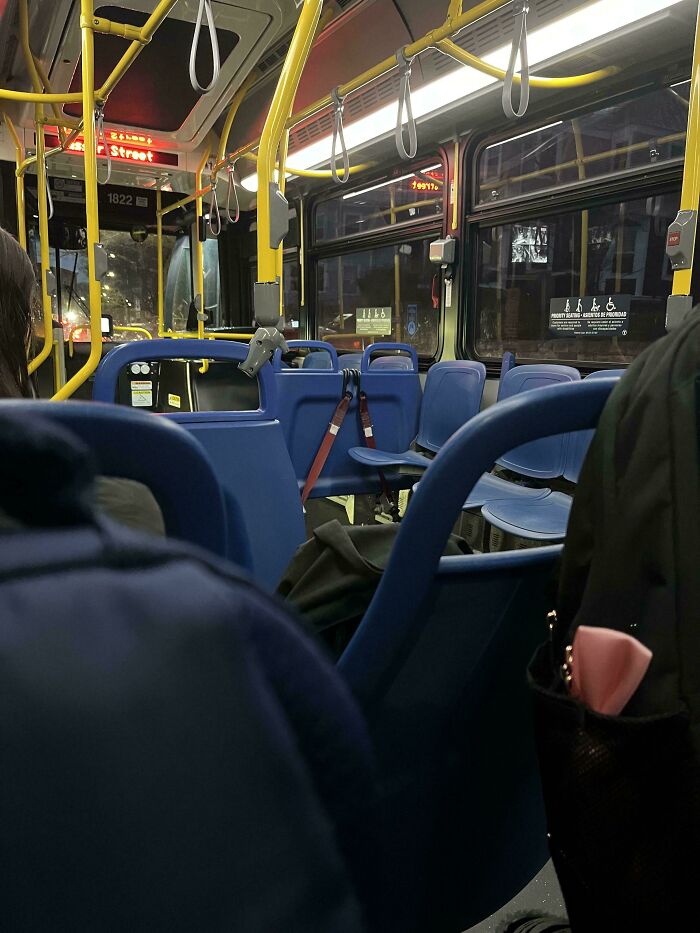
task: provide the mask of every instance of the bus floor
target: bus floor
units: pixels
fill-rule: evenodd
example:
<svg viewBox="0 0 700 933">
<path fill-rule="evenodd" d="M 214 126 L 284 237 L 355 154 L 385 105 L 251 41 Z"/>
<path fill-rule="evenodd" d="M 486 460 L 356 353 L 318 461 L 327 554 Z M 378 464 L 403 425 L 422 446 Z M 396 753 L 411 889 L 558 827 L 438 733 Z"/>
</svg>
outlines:
<svg viewBox="0 0 700 933">
<path fill-rule="evenodd" d="M 561 918 L 566 917 L 566 911 L 552 861 L 548 861 L 536 877 L 517 895 L 506 905 L 489 918 L 470 928 L 464 933 L 498 933 L 506 921 L 526 913 L 546 915 Z"/>
</svg>

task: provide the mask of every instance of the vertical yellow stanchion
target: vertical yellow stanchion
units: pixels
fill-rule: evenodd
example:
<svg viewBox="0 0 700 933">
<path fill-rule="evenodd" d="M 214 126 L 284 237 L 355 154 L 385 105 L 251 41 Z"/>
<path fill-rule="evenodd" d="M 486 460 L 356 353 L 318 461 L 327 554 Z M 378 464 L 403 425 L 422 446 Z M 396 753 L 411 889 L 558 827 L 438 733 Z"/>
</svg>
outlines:
<svg viewBox="0 0 700 933">
<path fill-rule="evenodd" d="M 278 182 L 280 191 L 284 196 L 286 188 L 286 167 L 289 139 L 289 131 L 285 129 L 280 145 L 278 161 Z M 280 284 L 280 318 L 284 318 L 284 282 L 283 278 L 284 272 L 284 243 L 281 243 L 277 250 L 277 274 Z"/>
<path fill-rule="evenodd" d="M 93 17 L 93 0 L 81 0 L 82 66 L 82 81 L 84 137 L 84 160 L 87 230 L 87 242 L 91 346 L 87 362 L 54 396 L 54 400 L 67 399 L 94 373 L 101 360 L 102 348 L 101 321 L 101 284 L 97 277 L 97 252 L 100 235 L 97 186 L 98 182 L 96 140 L 94 65 L 94 36 L 91 25 Z"/>
<path fill-rule="evenodd" d="M 691 309 L 693 302 L 691 291 L 697 214 L 700 200 L 700 7 L 696 26 L 688 117 L 684 171 L 679 214 L 669 229 L 667 246 L 674 271 L 672 292 L 667 309 L 667 327 L 673 326 Z"/>
<path fill-rule="evenodd" d="M 39 222 L 40 256 L 40 286 L 43 315 L 44 339 L 43 346 L 40 352 L 29 364 L 29 374 L 34 373 L 51 355 L 53 348 L 53 331 L 52 298 L 49 292 L 47 276 L 51 273 L 48 219 L 47 187 L 48 181 L 46 167 L 44 126 L 43 121 L 44 107 L 39 104 L 36 108 L 37 189 L 37 195 Z"/>
<path fill-rule="evenodd" d="M 157 242 L 157 291 L 158 337 L 164 337 L 164 281 L 163 258 L 163 233 L 162 204 L 162 194 L 160 182 L 159 181 L 156 191 Z"/>
<path fill-rule="evenodd" d="M 194 273 L 195 291 L 195 304 L 199 303 L 197 310 L 197 334 L 200 339 L 204 339 L 204 323 L 205 305 L 204 282 L 204 267 L 203 244 L 201 236 L 203 213 L 203 196 L 199 195 L 195 198 L 196 216 L 196 227 L 194 247 L 194 256 L 195 268 Z M 211 146 L 208 141 L 205 153 L 197 169 L 195 177 L 195 190 L 199 193 L 202 189 L 202 175 L 211 154 Z"/>
<path fill-rule="evenodd" d="M 25 198 L 25 190 L 24 173 L 16 171 L 16 196 L 18 240 L 25 252 L 27 248 L 26 213 Z M 17 131 L 11 118 L 5 114 L 4 120 L 13 139 L 16 153 L 16 165 L 18 170 L 25 157 L 24 147 Z"/>
</svg>

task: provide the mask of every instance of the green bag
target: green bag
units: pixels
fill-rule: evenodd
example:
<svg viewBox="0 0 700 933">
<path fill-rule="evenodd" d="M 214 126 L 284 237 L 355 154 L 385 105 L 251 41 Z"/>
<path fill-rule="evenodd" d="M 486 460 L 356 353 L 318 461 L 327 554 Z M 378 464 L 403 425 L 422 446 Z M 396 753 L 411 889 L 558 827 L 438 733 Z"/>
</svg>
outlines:
<svg viewBox="0 0 700 933">
<path fill-rule="evenodd" d="M 344 526 L 336 519 L 315 528 L 312 538 L 298 548 L 278 586 L 278 593 L 294 605 L 312 632 L 319 636 L 336 658 L 340 656 L 363 618 L 388 562 L 395 538 L 401 526 L 397 524 L 380 524 L 361 526 Z M 464 539 L 452 534 L 443 553 L 447 556 L 468 554 L 472 551 Z"/>
</svg>

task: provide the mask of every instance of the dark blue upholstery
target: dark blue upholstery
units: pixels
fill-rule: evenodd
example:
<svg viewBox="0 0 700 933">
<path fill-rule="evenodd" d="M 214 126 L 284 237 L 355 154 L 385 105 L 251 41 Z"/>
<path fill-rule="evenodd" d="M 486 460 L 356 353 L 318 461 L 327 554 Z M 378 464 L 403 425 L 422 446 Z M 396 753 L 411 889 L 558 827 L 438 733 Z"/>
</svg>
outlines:
<svg viewBox="0 0 700 933">
<path fill-rule="evenodd" d="M 0 415 L 20 412 L 28 419 L 40 417 L 67 428 L 85 444 L 93 456 L 97 471 L 102 475 L 138 481 L 151 490 L 162 512 L 168 536 L 196 544 L 223 557 L 227 551 L 227 524 L 223 493 L 214 469 L 204 450 L 188 433 L 168 421 L 140 411 L 113 405 L 99 405 L 88 402 L 69 402 L 61 405 L 44 401 L 9 400 L 0 402 Z M 240 563 L 247 567 L 244 552 Z"/>
<path fill-rule="evenodd" d="M 516 364 L 515 354 L 510 351 L 505 351 L 503 354 L 501 364 L 499 384 L 499 392 L 502 381 L 506 373 L 512 369 Z"/>
<path fill-rule="evenodd" d="M 508 497 L 487 502 L 481 510 L 484 518 L 502 531 L 530 539 L 542 541 L 561 541 L 565 538 L 572 502 L 571 496 L 561 492 L 525 499 L 521 495 L 516 497 L 509 493 Z M 580 431 L 571 433 L 567 439 L 567 453 L 563 477 L 573 483 L 577 483 L 594 431 Z M 604 370 L 590 373 L 585 379 L 610 378 L 619 378 L 624 370 Z"/>
<path fill-rule="evenodd" d="M 290 350 L 299 349 L 306 349 L 310 351 L 304 358 L 301 368 L 309 368 L 330 369 L 337 372 L 338 366 L 338 358 L 336 348 L 327 342 L 315 340 L 292 340 L 287 342 Z M 272 360 L 273 367 L 276 372 L 283 368 L 289 368 L 282 360 L 282 351 L 277 349 Z M 313 361 L 307 364 L 309 357 Z"/>
<path fill-rule="evenodd" d="M 346 355 L 340 356 L 334 368 L 321 370 L 301 369 L 279 369 L 275 374 L 280 419 L 299 487 L 302 488 L 336 407 L 342 396 Z M 378 446 L 396 445 L 398 449 L 409 445 L 415 436 L 422 393 L 417 365 L 412 370 L 376 369 L 370 364 L 372 351 L 384 348 L 383 344 L 370 346 L 352 368 L 360 371 L 361 387 L 366 392 L 376 440 Z M 348 450 L 363 443 L 356 398 L 351 405 L 323 471 L 312 493 L 312 497 L 381 492 L 377 475 L 356 464 L 348 455 Z M 395 485 L 410 485 L 409 478 L 389 475 L 388 479 Z M 324 345 L 308 341 L 289 341 L 290 348 Z M 410 355 L 412 347 L 392 344 L 391 349 L 405 349 Z"/>
<path fill-rule="evenodd" d="M 383 343 L 374 343 L 366 348 L 363 354 L 360 366 L 362 373 L 367 372 L 371 369 L 393 369 L 419 371 L 418 357 L 415 348 L 407 344 Z M 379 357 L 372 359 L 377 352 L 391 352 L 390 356 Z"/>
<path fill-rule="evenodd" d="M 332 369 L 333 367 L 332 360 L 328 353 L 323 350 L 313 350 L 305 358 L 302 365 L 303 369 Z"/>
<path fill-rule="evenodd" d="M 381 857 L 394 873 L 387 883 L 387 893 L 401 933 L 453 933 L 471 926 L 506 902 L 537 872 L 547 858 L 546 830 L 533 742 L 525 673 L 528 660 L 546 633 L 546 611 L 551 608 L 550 584 L 560 548 L 440 559 L 445 544 L 467 494 L 488 467 L 512 445 L 594 425 L 614 382 L 607 380 L 554 386 L 518 396 L 490 408 L 470 420 L 445 444 L 424 475 L 402 523 L 389 563 L 366 615 L 338 664 L 366 712 L 383 771 L 381 809 L 386 847 Z"/>
<path fill-rule="evenodd" d="M 346 368 L 359 369 L 363 358 L 363 354 L 358 352 L 352 352 L 339 355 L 339 365 L 341 369 Z"/>
<path fill-rule="evenodd" d="M 481 403 L 486 375 L 485 366 L 478 362 L 462 360 L 435 364 L 428 370 L 420 416 L 419 429 L 415 441 L 417 446 L 431 452 L 436 452 L 454 432 L 479 411 Z M 377 450 L 371 450 L 359 445 L 349 451 L 351 457 L 359 463 L 377 469 L 384 469 L 394 466 L 406 466 L 424 469 L 429 465 L 430 459 L 419 452 L 408 449 L 392 448 L 382 445 L 377 438 Z"/>
<path fill-rule="evenodd" d="M 155 417 L 175 421 L 187 429 L 205 449 L 224 492 L 229 526 L 227 557 L 240 563 L 249 552 L 255 578 L 266 587 L 274 587 L 298 545 L 305 539 L 303 516 L 295 478 L 276 411 L 277 401 L 274 371 L 269 363 L 258 373 L 260 408 L 254 411 L 172 413 Z M 218 360 L 241 361 L 246 357 L 247 347 L 232 341 L 207 341 L 205 348 L 199 340 L 166 340 L 150 340 L 147 349 L 147 360 L 208 358 Z M 96 374 L 93 394 L 97 401 L 110 401 L 114 399 L 118 375 L 129 363 L 144 359 L 145 347 L 139 342 L 116 347 L 103 360 Z M 164 469 L 176 469 L 183 487 L 188 481 L 172 462 L 163 464 Z M 133 457 L 135 450 L 129 447 L 128 454 Z M 313 375 L 334 375 L 328 372 Z"/>
</svg>

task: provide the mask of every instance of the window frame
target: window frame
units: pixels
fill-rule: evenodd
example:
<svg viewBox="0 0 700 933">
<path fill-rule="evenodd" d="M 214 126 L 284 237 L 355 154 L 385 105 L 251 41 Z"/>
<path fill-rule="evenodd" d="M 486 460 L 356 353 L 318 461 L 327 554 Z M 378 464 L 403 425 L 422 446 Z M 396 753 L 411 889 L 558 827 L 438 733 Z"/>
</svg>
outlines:
<svg viewBox="0 0 700 933">
<path fill-rule="evenodd" d="M 317 283 L 319 261 L 387 246 L 399 245 L 409 239 L 414 240 L 443 237 L 448 227 L 448 216 L 451 203 L 448 156 L 443 146 L 439 146 L 434 153 L 434 161 L 442 164 L 446 181 L 443 193 L 443 211 L 432 218 L 418 218 L 373 231 L 353 234 L 317 243 L 315 235 L 316 210 L 318 205 L 339 195 L 336 189 L 325 189 L 316 197 L 308 199 L 305 216 L 307 235 L 307 241 L 305 261 L 306 331 L 310 339 L 315 339 L 318 333 Z M 362 174 L 362 182 L 349 186 L 346 193 L 411 173 L 433 159 L 433 154 L 427 153 L 409 163 L 395 165 L 391 171 L 366 176 Z M 441 297 L 436 350 L 433 356 L 419 356 L 419 367 L 423 371 L 440 359 L 444 348 L 445 330 L 445 308 Z M 436 271 L 440 276 L 440 295 L 444 293 L 444 273 L 436 267 Z"/>
<path fill-rule="evenodd" d="M 589 179 L 541 192 L 535 192 L 482 205 L 476 204 L 476 192 L 479 181 L 479 157 L 488 145 L 509 139 L 510 134 L 489 132 L 472 136 L 465 148 L 461 165 L 462 177 L 471 179 L 465 187 L 462 209 L 463 238 L 458 275 L 461 295 L 457 326 L 457 350 L 460 357 L 482 361 L 490 376 L 500 372 L 500 358 L 482 357 L 476 350 L 478 320 L 476 299 L 478 279 L 478 235 L 481 228 L 529 221 L 546 213 L 551 215 L 574 212 L 618 203 L 622 201 L 655 196 L 672 192 L 682 186 L 684 159 L 672 160 L 656 165 L 644 166 L 595 179 Z M 564 112 L 562 119 L 567 120 L 671 85 L 683 82 L 687 78 L 681 77 L 637 88 Z M 577 360 L 519 357 L 518 363 L 549 363 L 575 366 L 584 373 L 607 368 L 618 368 L 624 364 Z M 549 114 L 545 112 L 523 127 L 523 132 L 545 125 Z"/>
</svg>

